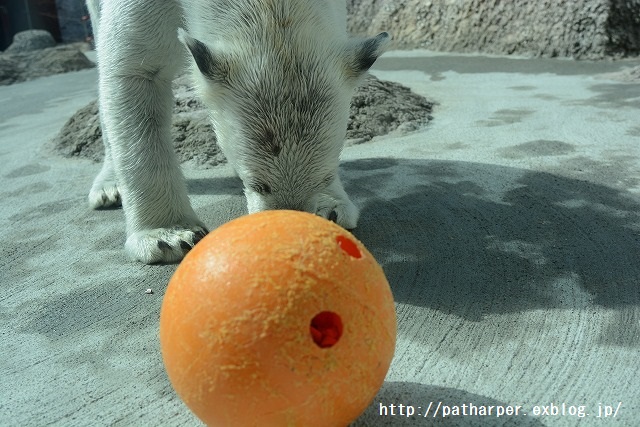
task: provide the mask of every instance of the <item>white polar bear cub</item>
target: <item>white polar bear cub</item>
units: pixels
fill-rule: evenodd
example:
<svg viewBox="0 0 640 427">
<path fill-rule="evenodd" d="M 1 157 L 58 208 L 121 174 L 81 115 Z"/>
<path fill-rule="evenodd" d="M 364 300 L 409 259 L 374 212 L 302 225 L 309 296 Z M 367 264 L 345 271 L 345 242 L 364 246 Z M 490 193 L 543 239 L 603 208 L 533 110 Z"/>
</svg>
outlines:
<svg viewBox="0 0 640 427">
<path fill-rule="evenodd" d="M 242 181 L 250 213 L 268 209 L 291 209 L 312 212 L 333 220 L 346 228 L 355 228 L 359 216 L 358 209 L 349 199 L 338 176 L 339 157 L 343 146 L 352 91 L 383 50 L 390 39 L 386 32 L 370 39 L 348 39 L 346 29 L 346 2 L 342 0 L 110 0 L 88 0 L 96 38 L 99 78 L 99 101 L 105 151 L 104 164 L 90 191 L 89 202 L 93 208 L 102 208 L 122 204 L 127 222 L 127 240 L 125 246 L 132 258 L 147 263 L 177 261 L 208 232 L 192 209 L 170 137 L 172 102 L 171 82 L 189 50 L 197 89 L 209 109 L 219 145 Z"/>
</svg>

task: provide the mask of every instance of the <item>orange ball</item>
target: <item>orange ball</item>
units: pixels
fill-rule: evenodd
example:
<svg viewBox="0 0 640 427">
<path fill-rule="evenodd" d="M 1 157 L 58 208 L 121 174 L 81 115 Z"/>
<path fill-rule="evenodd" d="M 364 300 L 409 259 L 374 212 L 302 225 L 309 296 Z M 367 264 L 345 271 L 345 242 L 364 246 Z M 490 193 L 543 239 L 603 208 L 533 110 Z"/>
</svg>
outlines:
<svg viewBox="0 0 640 427">
<path fill-rule="evenodd" d="M 278 210 L 248 215 L 229 222 L 210 233 L 189 252 L 172 277 L 163 300 L 160 319 L 160 340 L 164 364 L 173 387 L 184 402 L 202 421 L 211 426 L 346 426 L 360 415 L 372 401 L 382 384 L 394 354 L 396 331 L 396 318 L 392 294 L 382 269 L 360 241 L 338 225 L 312 214 Z"/>
</svg>

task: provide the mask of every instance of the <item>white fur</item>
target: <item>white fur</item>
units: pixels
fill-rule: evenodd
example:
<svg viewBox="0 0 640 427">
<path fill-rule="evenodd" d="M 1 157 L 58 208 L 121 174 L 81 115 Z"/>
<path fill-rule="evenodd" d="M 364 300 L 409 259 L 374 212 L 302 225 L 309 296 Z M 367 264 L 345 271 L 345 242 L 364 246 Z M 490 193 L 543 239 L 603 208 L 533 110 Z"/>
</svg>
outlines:
<svg viewBox="0 0 640 427">
<path fill-rule="evenodd" d="M 373 39 L 349 40 L 346 33 L 346 6 L 344 0 L 165 0 L 161 2 L 151 0 L 88 0 L 97 45 L 101 120 L 106 152 L 102 170 L 95 180 L 89 195 L 91 207 L 100 208 L 122 204 L 127 222 L 127 250 L 133 258 L 147 263 L 177 261 L 207 232 L 189 204 L 185 183 L 170 141 L 171 81 L 190 51 L 195 84 L 203 100 L 210 110 L 219 145 L 244 183 L 249 213 L 269 209 L 293 209 L 313 212 L 332 219 L 346 228 L 355 228 L 359 211 L 345 193 L 338 175 L 338 165 L 347 123 L 349 104 L 353 89 L 389 40 L 385 32 Z"/>
</svg>

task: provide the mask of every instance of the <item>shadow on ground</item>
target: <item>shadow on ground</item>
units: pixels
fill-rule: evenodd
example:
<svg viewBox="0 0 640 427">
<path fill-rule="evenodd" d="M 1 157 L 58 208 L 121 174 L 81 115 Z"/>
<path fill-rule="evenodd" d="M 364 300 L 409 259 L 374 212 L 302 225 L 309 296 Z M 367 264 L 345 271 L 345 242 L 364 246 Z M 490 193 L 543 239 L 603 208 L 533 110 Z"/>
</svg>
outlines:
<svg viewBox="0 0 640 427">
<path fill-rule="evenodd" d="M 459 162 L 366 159 L 344 163 L 342 169 L 347 191 L 362 209 L 360 223 L 354 234 L 366 245 L 383 267 L 391 285 L 397 302 L 426 307 L 452 314 L 471 321 L 481 321 L 485 315 L 554 308 L 585 309 L 594 304 L 613 309 L 640 305 L 640 203 L 609 187 L 548 174 L 492 165 Z M 91 287 L 72 290 L 58 302 L 50 300 L 30 323 L 59 331 L 74 329 L 62 325 L 78 316 L 60 314 L 71 311 L 95 319 L 104 318 L 105 325 L 119 326 L 119 316 L 109 316 L 104 305 L 92 299 L 78 298 L 76 292 L 90 292 Z M 224 222 L 230 211 L 244 210 L 244 200 L 239 180 L 232 178 L 214 178 L 189 182 L 191 193 L 230 194 L 223 204 L 209 206 L 200 214 L 212 229 Z M 76 220 L 84 226 L 75 231 L 85 234 L 95 227 L 91 222 L 108 219 L 119 232 L 109 231 L 92 250 L 105 250 L 104 259 L 128 263 L 122 247 L 124 222 L 120 212 L 83 212 Z M 175 266 L 126 265 L 140 281 L 165 284 Z M 629 322 L 627 330 L 607 335 L 619 345 L 637 346 L 640 332 L 637 322 Z M 38 252 L 23 246 L 36 241 L 29 239 L 17 243 L 8 255 L 20 264 L 20 254 L 28 250 L 35 257 Z M 43 206 L 30 214 L 52 216 L 51 206 Z M 43 256 L 55 247 L 38 244 Z M 60 241 L 62 236 L 46 235 L 47 241 Z M 125 301 L 108 307 L 132 307 Z M 101 265 L 97 270 L 113 269 L 117 266 Z M 77 306 L 82 300 L 88 305 L 81 310 Z M 103 291 L 93 294 L 97 299 Z M 70 266 L 83 263 L 79 260 Z"/>
<path fill-rule="evenodd" d="M 345 162 L 342 171 L 348 192 L 362 209 L 360 224 L 354 233 L 368 247 L 385 270 L 397 302 L 449 314 L 476 323 L 488 316 L 542 309 L 578 310 L 588 314 L 595 306 L 617 311 L 619 319 L 599 331 L 596 344 L 638 348 L 640 331 L 634 309 L 640 304 L 640 203 L 621 190 L 551 174 L 478 163 L 375 158 Z M 86 370 L 112 388 L 131 381 L 145 385 L 160 403 L 177 405 L 162 366 L 157 338 L 158 315 L 164 288 L 176 266 L 146 266 L 129 262 L 124 253 L 124 220 L 120 211 L 89 212 L 82 197 L 47 202 L 15 216 L 16 230 L 8 233 L 0 268 L 6 279 L 5 293 L 0 306 L 0 318 L 22 346 L 32 352 L 33 363 L 24 360 L 16 346 L 9 347 L 6 374 L 19 377 L 28 364 L 31 378 L 40 375 L 38 361 L 55 354 L 57 364 L 66 367 L 69 385 L 86 380 Z M 238 215 L 245 205 L 239 180 L 210 178 L 189 182 L 191 194 L 228 194 L 218 204 L 198 209 L 201 216 L 212 228 Z M 375 411 L 376 402 L 399 400 L 398 393 L 410 390 L 405 402 L 450 397 L 451 404 L 468 400 L 476 404 L 496 404 L 493 400 L 461 391 L 407 383 L 389 383 L 368 411 Z M 49 414 L 44 406 L 38 416 L 62 420 L 67 414 Z M 70 408 L 80 405 L 84 394 L 80 393 Z M 465 425 L 461 419 L 444 425 Z M 130 370 L 133 355 L 137 369 Z M 39 228 L 55 222 L 61 226 Z"/>
<path fill-rule="evenodd" d="M 593 303 L 610 309 L 640 304 L 640 204 L 619 191 L 600 185 L 539 172 L 526 171 L 493 165 L 457 162 L 367 159 L 345 163 L 343 168 L 347 191 L 363 209 L 356 236 L 365 243 L 385 269 L 397 301 L 445 311 L 470 320 L 481 320 L 487 313 L 503 313 L 548 308 L 585 308 Z M 639 336 L 639 330 L 629 331 L 628 339 Z"/>
</svg>

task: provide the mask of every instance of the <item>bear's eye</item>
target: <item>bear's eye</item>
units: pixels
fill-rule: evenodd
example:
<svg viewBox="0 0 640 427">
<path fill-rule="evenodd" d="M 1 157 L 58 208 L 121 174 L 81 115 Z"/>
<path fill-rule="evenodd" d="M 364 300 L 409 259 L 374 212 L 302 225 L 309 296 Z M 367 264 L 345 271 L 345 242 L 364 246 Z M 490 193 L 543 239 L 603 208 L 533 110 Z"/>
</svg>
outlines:
<svg viewBox="0 0 640 427">
<path fill-rule="evenodd" d="M 257 194 L 266 195 L 271 194 L 271 188 L 268 184 L 259 182 L 255 182 L 250 185 L 250 187 L 253 191 L 259 193 Z"/>
</svg>

